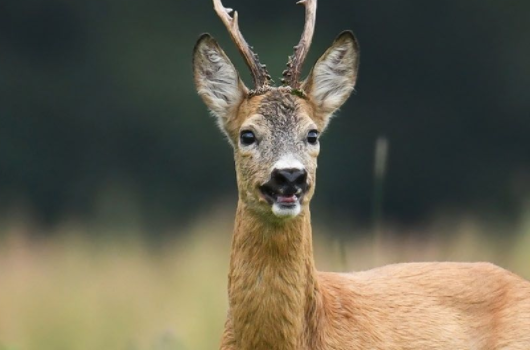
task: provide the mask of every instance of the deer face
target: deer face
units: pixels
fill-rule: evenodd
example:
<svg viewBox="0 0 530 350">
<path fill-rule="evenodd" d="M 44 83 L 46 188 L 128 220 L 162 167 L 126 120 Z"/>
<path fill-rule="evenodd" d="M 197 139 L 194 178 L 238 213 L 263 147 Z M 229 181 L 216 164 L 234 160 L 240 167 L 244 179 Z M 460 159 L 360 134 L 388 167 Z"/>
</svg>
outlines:
<svg viewBox="0 0 530 350">
<path fill-rule="evenodd" d="M 357 74 L 358 60 L 358 46 L 352 32 L 343 32 L 317 62 L 308 77 L 302 82 L 296 82 L 280 87 L 268 86 L 269 77 L 266 70 L 254 75 L 257 89 L 250 91 L 242 82 L 235 68 L 214 39 L 207 34 L 201 36 L 195 47 L 193 64 L 195 82 L 198 92 L 212 113 L 234 149 L 239 198 L 247 208 L 262 216 L 274 219 L 285 219 L 296 217 L 309 202 L 314 192 L 317 162 L 320 147 L 319 136 L 325 129 L 331 116 L 345 101 L 353 90 Z M 255 71 L 264 66 L 254 65 Z M 252 64 L 246 59 L 253 72 Z M 249 58 L 257 58 L 252 53 Z"/>
<path fill-rule="evenodd" d="M 238 187 L 241 200 L 251 209 L 264 215 L 272 214 L 277 217 L 294 217 L 300 213 L 301 207 L 308 204 L 314 192 L 317 162 L 320 146 L 319 135 L 324 131 L 333 112 L 342 105 L 353 89 L 357 72 L 358 52 L 356 41 L 351 33 L 346 32 L 341 35 L 318 61 L 309 76 L 301 85 L 301 90 L 295 91 L 288 87 L 270 88 L 260 94 L 253 94 L 243 85 L 235 68 L 213 38 L 207 35 L 200 38 L 194 52 L 194 64 L 195 82 L 200 95 L 216 118 L 221 129 L 227 136 L 234 149 Z"/>
<path fill-rule="evenodd" d="M 241 118 L 232 134 L 235 152 L 236 168 L 240 197 L 248 207 L 264 215 L 272 213 L 278 217 L 292 217 L 298 215 L 302 206 L 308 203 L 313 193 L 319 148 L 319 126 L 310 116 L 312 112 L 310 105 L 301 98 L 280 89 L 273 89 L 264 95 L 251 98 L 248 102 L 249 108 L 240 108 Z"/>
</svg>

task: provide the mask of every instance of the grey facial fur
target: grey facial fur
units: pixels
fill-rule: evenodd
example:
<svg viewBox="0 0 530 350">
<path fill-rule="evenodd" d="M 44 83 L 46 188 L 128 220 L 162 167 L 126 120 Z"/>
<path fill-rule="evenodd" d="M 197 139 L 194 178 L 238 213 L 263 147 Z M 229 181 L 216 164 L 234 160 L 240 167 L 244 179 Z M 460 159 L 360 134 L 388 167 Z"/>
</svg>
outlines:
<svg viewBox="0 0 530 350">
<path fill-rule="evenodd" d="M 254 114 L 243 123 L 241 130 L 251 130 L 256 134 L 257 142 L 250 146 L 239 145 L 236 151 L 236 166 L 239 170 L 239 175 L 240 194 L 249 206 L 270 212 L 270 207 L 259 205 L 259 196 L 256 196 L 256 188 L 269 181 L 272 172 L 279 161 L 288 158 L 294 164 L 300 165 L 286 167 L 301 167 L 307 171 L 307 182 L 310 189 L 303 198 L 304 203 L 308 202 L 312 194 L 317 162 L 316 158 L 319 150 L 319 144 L 313 145 L 307 143 L 307 135 L 310 130 L 318 128 L 303 108 L 303 99 L 288 92 L 277 89 L 273 89 L 264 96 Z"/>
<path fill-rule="evenodd" d="M 298 158 L 303 163 L 303 156 L 305 145 L 301 136 L 301 126 L 308 123 L 302 123 L 302 117 L 300 116 L 298 106 L 295 100 L 298 97 L 275 90 L 264 98 L 258 112 L 263 118 L 266 124 L 266 128 L 271 131 L 269 142 L 272 147 L 262 148 L 262 153 L 261 157 L 267 161 L 271 165 L 285 155 L 291 154 Z"/>
</svg>

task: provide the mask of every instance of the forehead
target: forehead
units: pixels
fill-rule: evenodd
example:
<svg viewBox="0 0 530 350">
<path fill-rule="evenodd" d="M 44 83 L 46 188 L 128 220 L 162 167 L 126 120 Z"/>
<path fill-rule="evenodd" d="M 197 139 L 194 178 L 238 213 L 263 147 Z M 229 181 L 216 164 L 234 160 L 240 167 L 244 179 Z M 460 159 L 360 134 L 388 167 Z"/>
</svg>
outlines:
<svg viewBox="0 0 530 350">
<path fill-rule="evenodd" d="M 266 117 L 281 116 L 287 118 L 294 116 L 299 108 L 294 96 L 288 93 L 283 93 L 277 90 L 273 90 L 264 96 L 258 108 L 257 112 L 262 115 Z"/>
<path fill-rule="evenodd" d="M 276 130 L 287 129 L 294 130 L 301 127 L 303 128 L 310 124 L 313 124 L 307 110 L 305 101 L 299 97 L 295 96 L 290 93 L 279 90 L 273 90 L 262 96 L 259 102 L 247 120 L 242 124 L 259 124 Z"/>
</svg>

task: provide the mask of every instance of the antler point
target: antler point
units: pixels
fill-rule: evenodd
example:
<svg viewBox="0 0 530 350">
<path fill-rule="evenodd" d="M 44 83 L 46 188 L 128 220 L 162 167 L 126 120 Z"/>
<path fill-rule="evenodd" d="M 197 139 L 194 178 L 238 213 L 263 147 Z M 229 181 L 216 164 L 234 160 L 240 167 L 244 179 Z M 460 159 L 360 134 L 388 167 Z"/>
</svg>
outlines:
<svg viewBox="0 0 530 350">
<path fill-rule="evenodd" d="M 251 94 L 270 89 L 270 84 L 274 82 L 268 72 L 265 65 L 260 64 L 258 55 L 253 50 L 244 39 L 242 34 L 239 29 L 238 20 L 238 12 L 231 8 L 225 8 L 220 0 L 213 0 L 214 7 L 215 11 L 227 29 L 230 35 L 243 57 L 248 67 L 250 68 L 256 89 L 251 91 Z"/>
</svg>

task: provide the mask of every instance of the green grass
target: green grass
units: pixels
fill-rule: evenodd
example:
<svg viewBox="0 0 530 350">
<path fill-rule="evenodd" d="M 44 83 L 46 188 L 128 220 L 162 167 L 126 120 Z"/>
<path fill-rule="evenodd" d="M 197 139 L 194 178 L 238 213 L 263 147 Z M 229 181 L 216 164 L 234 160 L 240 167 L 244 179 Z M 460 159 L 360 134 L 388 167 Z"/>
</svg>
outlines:
<svg viewBox="0 0 530 350">
<path fill-rule="evenodd" d="M 65 225 L 56 229 L 49 239 L 29 239 L 32 229 L 20 224 L 5 226 L 0 231 L 0 350 L 197 350 L 218 348 L 227 306 L 226 289 L 232 216 L 229 212 L 221 215 L 213 214 L 202 222 L 182 230 L 180 237 L 160 247 L 150 248 L 139 239 L 120 234 L 115 238 L 107 234 L 94 235 L 94 231 L 74 225 Z M 358 270 L 393 262 L 431 260 L 445 260 L 492 261 L 525 277 L 530 278 L 530 216 L 510 229 L 512 240 L 492 239 L 491 231 L 501 228 L 469 219 L 462 219 L 451 222 L 442 220 L 414 230 L 424 232 L 421 239 L 410 230 L 404 235 L 415 239 L 403 239 L 396 228 L 385 228 L 380 244 L 375 248 L 368 230 L 358 239 L 340 243 L 330 238 L 322 227 L 315 227 L 315 250 L 318 267 L 323 270 Z M 360 228 L 343 227 L 343 230 L 363 232 Z M 339 254 L 343 246 L 345 255 Z"/>
</svg>

